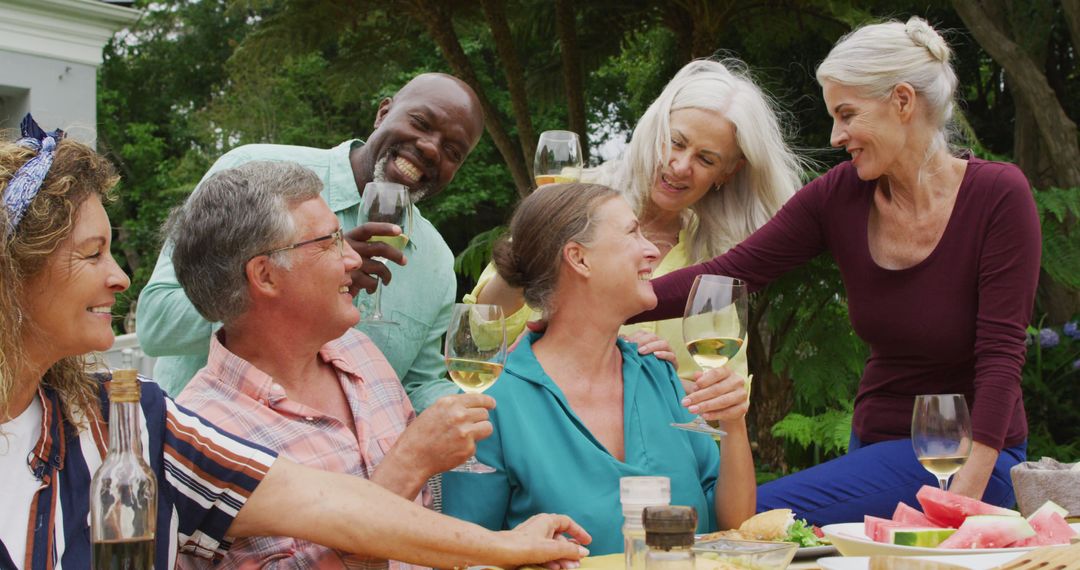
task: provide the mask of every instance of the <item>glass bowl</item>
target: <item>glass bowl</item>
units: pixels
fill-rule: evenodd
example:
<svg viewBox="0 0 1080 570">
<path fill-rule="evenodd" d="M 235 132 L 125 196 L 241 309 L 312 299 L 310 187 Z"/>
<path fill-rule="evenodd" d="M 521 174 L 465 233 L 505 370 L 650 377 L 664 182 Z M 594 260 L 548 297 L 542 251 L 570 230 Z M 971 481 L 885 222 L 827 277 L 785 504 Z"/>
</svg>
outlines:
<svg viewBox="0 0 1080 570">
<path fill-rule="evenodd" d="M 786 542 L 773 542 L 727 539 L 715 539 L 696 543 L 692 548 L 696 555 L 698 570 L 710 570 L 709 561 L 720 561 L 749 570 L 783 570 L 787 568 L 798 550 L 798 544 Z"/>
</svg>

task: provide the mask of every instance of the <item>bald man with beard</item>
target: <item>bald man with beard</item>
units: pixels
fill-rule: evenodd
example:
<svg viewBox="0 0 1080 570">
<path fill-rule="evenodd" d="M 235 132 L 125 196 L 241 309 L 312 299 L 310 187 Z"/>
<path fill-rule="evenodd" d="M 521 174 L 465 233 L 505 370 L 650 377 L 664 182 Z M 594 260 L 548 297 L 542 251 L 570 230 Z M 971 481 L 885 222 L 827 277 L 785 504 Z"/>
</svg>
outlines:
<svg viewBox="0 0 1080 570">
<path fill-rule="evenodd" d="M 484 128 L 483 114 L 476 93 L 462 81 L 446 74 L 429 73 L 417 76 L 379 105 L 371 135 L 366 141 L 353 138 L 329 149 L 279 145 L 245 145 L 230 151 L 217 160 L 205 176 L 255 160 L 295 162 L 315 172 L 325 186 L 321 194 L 346 231 L 348 241 L 364 261 L 352 275 L 352 290 L 362 314 L 371 314 L 377 275 L 384 281 L 381 304 L 384 316 L 400 326 L 369 326 L 362 317 L 356 328 L 370 337 L 389 361 L 418 412 L 434 405 L 441 397 L 458 392 L 455 386 L 445 379 L 440 340 L 446 329 L 456 294 L 453 254 L 439 233 L 414 205 L 410 239 L 403 252 L 384 244 L 367 241 L 374 235 L 390 235 L 390 226 L 368 221 L 361 209 L 363 188 L 370 181 L 387 181 L 407 185 L 415 203 L 443 191 L 479 140 Z M 150 280 L 140 295 L 137 310 L 137 335 L 146 354 L 159 357 L 153 374 L 169 394 L 176 396 L 207 361 L 211 335 L 221 324 L 208 322 L 199 315 L 180 287 L 171 260 L 171 245 L 166 242 Z M 382 257 L 397 263 L 385 265 L 371 258 Z"/>
</svg>

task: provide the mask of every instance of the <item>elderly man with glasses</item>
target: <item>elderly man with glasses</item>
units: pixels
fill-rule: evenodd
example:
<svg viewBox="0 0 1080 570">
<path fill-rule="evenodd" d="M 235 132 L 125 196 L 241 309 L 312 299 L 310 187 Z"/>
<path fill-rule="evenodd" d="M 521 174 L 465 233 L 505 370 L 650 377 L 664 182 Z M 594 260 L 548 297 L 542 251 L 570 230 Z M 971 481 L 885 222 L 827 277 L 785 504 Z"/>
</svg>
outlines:
<svg viewBox="0 0 1080 570">
<path fill-rule="evenodd" d="M 391 365 L 368 337 L 352 328 L 360 318 L 349 276 L 363 261 L 343 237 L 339 220 L 320 195 L 323 185 L 315 173 L 291 162 L 252 162 L 213 174 L 171 217 L 166 228 L 177 278 L 193 305 L 206 320 L 224 323 L 211 340 L 208 360 L 176 400 L 225 430 L 268 447 L 298 463 L 324 470 L 362 476 L 404 497 L 422 502 L 427 498 L 426 482 L 431 476 L 462 463 L 475 449 L 474 441 L 492 434 L 487 410 L 494 402 L 479 393 L 447 396 L 461 405 L 434 407 L 418 418 Z M 319 545 L 285 536 L 238 539 L 218 568 L 261 567 L 275 562 L 291 567 L 348 568 L 373 564 Z M 183 555 L 177 565 L 186 568 L 209 566 L 205 560 Z"/>
<path fill-rule="evenodd" d="M 402 250 L 369 239 L 374 235 L 387 235 L 387 225 L 370 220 L 361 207 L 366 183 L 386 181 L 406 186 L 415 204 L 445 190 L 482 135 L 484 127 L 483 113 L 475 92 L 464 82 L 446 74 L 426 73 L 414 77 L 396 93 L 380 102 L 374 120 L 374 129 L 366 140 L 351 139 L 329 149 L 273 144 L 241 145 L 220 157 L 205 176 L 251 161 L 294 161 L 315 172 L 324 184 L 323 196 L 340 221 L 347 240 L 362 255 L 363 263 L 352 273 L 354 298 L 365 318 L 355 326 L 371 338 L 391 363 L 418 413 L 439 404 L 440 397 L 459 391 L 446 378 L 440 342 L 449 322 L 457 286 L 453 268 L 453 254 L 433 224 L 414 206 L 410 238 Z M 198 316 L 176 280 L 167 242 L 137 305 L 138 338 L 145 353 L 158 357 L 153 376 L 174 397 L 206 362 L 210 336 L 218 323 Z M 398 326 L 379 326 L 371 323 L 377 275 L 386 286 L 380 289 L 382 312 Z M 377 258 L 395 262 L 384 265 Z"/>
</svg>

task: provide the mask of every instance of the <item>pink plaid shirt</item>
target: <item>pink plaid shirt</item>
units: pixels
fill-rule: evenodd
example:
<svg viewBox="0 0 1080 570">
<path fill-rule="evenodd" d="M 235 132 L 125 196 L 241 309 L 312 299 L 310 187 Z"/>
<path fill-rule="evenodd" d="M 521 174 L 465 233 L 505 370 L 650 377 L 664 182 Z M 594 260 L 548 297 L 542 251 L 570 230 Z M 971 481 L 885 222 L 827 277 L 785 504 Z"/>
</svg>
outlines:
<svg viewBox="0 0 1080 570">
<path fill-rule="evenodd" d="M 337 419 L 288 399 L 284 389 L 271 377 L 231 352 L 213 334 L 207 366 L 200 370 L 179 396 L 178 402 L 224 430 L 270 448 L 294 462 L 318 469 L 370 478 L 376 467 L 416 415 L 393 369 L 373 342 L 362 333 L 350 328 L 344 336 L 323 346 L 319 354 L 322 359 L 334 367 L 352 412 L 356 434 Z M 285 537 L 253 537 L 236 540 L 223 560 L 215 566 L 193 556 L 179 556 L 177 568 L 271 568 L 322 569 L 387 568 L 386 562 L 349 555 L 311 542 Z M 415 500 L 423 505 L 430 498 L 427 487 Z M 388 566 L 397 570 L 413 567 L 392 560 Z"/>
</svg>

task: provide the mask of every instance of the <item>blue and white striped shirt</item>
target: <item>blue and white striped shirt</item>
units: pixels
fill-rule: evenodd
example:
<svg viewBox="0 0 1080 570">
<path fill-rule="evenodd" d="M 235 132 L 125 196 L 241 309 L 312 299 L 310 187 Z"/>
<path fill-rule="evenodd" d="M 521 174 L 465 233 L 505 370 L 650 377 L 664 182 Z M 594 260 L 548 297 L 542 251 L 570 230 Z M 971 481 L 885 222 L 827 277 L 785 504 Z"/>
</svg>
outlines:
<svg viewBox="0 0 1080 570">
<path fill-rule="evenodd" d="M 155 569 L 173 569 L 178 551 L 214 559 L 221 559 L 231 544 L 224 536 L 241 507 L 264 477 L 277 456 L 276 452 L 226 433 L 169 399 L 156 384 L 143 380 L 141 402 L 142 453 L 158 481 L 158 513 L 155 555 Z M 79 433 L 65 418 L 58 395 L 48 388 L 38 389 L 43 408 L 40 436 L 27 460 L 27 467 L 41 483 L 29 508 L 26 560 L 12 561 L 5 546 L 0 542 L 0 568 L 24 568 L 28 570 L 87 569 L 92 564 L 89 528 L 89 492 L 91 479 L 106 453 L 108 437 L 108 398 L 103 381 L 100 388 L 101 408 L 84 415 L 89 426 Z M 1 516 L 20 516 L 10 506 L 0 505 Z M 0 472 L 0 485 L 6 476 Z"/>
</svg>

